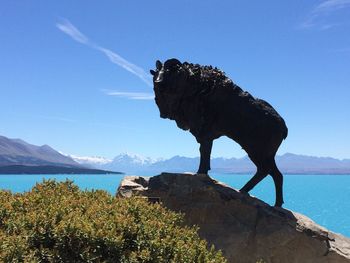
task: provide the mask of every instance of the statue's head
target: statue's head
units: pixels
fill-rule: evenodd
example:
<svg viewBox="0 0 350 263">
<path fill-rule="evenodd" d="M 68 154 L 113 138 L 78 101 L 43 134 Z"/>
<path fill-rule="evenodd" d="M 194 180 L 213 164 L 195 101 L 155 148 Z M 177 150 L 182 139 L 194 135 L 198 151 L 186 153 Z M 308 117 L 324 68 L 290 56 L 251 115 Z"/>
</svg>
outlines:
<svg viewBox="0 0 350 263">
<path fill-rule="evenodd" d="M 156 70 L 150 70 L 150 72 L 153 76 L 153 80 L 156 104 L 157 104 L 160 111 L 160 116 L 163 118 L 169 118 L 173 120 L 179 105 L 179 100 L 182 96 L 184 92 L 184 88 L 186 87 L 186 73 L 183 67 L 183 64 L 178 60 L 173 58 L 166 61 L 162 64 L 158 59 L 156 62 Z"/>
</svg>

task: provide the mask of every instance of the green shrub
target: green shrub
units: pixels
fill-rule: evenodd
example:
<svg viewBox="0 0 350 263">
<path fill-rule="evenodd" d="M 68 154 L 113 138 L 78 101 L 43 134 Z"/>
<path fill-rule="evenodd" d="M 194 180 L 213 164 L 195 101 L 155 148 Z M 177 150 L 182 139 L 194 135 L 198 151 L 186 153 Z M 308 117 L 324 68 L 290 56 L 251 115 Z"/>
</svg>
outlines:
<svg viewBox="0 0 350 263">
<path fill-rule="evenodd" d="M 82 191 L 70 181 L 60 183 L 53 181 L 46 181 L 37 185 L 29 192 L 21 194 L 13 194 L 7 191 L 0 191 L 0 262 L 192 262 L 226 262 L 220 252 L 216 252 L 213 248 L 207 250 L 207 243 L 199 238 L 196 228 L 183 227 L 183 217 L 162 207 L 158 204 L 150 204 L 146 201 L 139 198 L 123 199 L 116 198 L 104 191 Z"/>
</svg>

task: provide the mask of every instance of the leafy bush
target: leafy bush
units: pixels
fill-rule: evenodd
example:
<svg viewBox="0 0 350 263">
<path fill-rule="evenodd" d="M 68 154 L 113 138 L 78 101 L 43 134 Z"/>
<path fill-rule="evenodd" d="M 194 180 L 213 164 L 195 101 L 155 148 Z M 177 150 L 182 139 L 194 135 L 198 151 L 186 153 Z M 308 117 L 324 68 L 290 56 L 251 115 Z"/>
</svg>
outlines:
<svg viewBox="0 0 350 263">
<path fill-rule="evenodd" d="M 184 227 L 182 215 L 169 211 L 157 204 L 150 204 L 146 201 L 139 198 L 123 199 L 116 198 L 104 191 L 82 191 L 70 181 L 60 183 L 49 180 L 37 185 L 29 192 L 21 194 L 13 194 L 7 191 L 0 191 L 0 261 L 5 262 L 192 262 L 226 262 L 220 252 L 216 252 L 213 248 L 207 250 L 207 243 L 200 239 L 195 228 Z"/>
</svg>

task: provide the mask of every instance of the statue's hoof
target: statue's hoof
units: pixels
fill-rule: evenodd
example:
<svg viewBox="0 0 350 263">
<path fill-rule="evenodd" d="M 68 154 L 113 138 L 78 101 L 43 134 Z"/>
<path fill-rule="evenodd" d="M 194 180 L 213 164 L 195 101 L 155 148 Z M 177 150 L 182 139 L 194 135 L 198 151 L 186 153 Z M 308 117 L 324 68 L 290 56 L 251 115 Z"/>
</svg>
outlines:
<svg viewBox="0 0 350 263">
<path fill-rule="evenodd" d="M 240 189 L 239 192 L 244 195 L 247 196 L 251 196 L 248 194 L 250 193 L 244 190 Z"/>
<path fill-rule="evenodd" d="M 282 206 L 284 202 L 283 201 L 281 202 L 276 202 L 274 206 L 277 207 L 282 207 Z"/>
<path fill-rule="evenodd" d="M 207 177 L 209 176 L 208 173 L 203 173 L 198 172 L 194 175 L 198 176 Z"/>
<path fill-rule="evenodd" d="M 238 191 L 244 194 L 248 194 L 249 191 L 248 191 L 243 187 Z"/>
</svg>

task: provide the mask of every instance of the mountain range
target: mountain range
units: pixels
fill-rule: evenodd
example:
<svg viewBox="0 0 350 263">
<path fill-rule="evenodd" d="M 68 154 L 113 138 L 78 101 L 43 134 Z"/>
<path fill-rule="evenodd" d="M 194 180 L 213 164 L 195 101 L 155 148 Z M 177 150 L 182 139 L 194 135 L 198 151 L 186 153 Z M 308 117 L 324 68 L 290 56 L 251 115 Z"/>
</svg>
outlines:
<svg viewBox="0 0 350 263">
<path fill-rule="evenodd" d="M 110 171 L 121 172 L 129 174 L 151 175 L 158 174 L 162 172 L 196 172 L 199 162 L 199 157 L 190 158 L 190 157 L 177 156 L 167 159 L 154 159 L 133 154 L 120 154 L 112 159 L 101 157 L 83 157 L 71 155 L 66 155 L 59 152 L 47 145 L 39 146 L 30 144 L 20 139 L 10 139 L 0 135 L 0 173 L 97 173 L 106 173 Z M 317 157 L 287 153 L 276 157 L 276 161 L 278 166 L 283 173 L 296 174 L 350 174 L 350 159 L 345 159 L 341 160 L 329 157 Z M 248 157 L 246 156 L 241 158 L 212 158 L 211 161 L 212 172 L 223 173 L 251 173 L 255 172 L 255 167 Z"/>
<path fill-rule="evenodd" d="M 164 172 L 195 172 L 199 164 L 199 157 L 190 158 L 190 157 L 177 156 L 167 159 L 159 159 L 155 160 L 137 155 L 124 153 L 117 156 L 113 159 L 108 160 L 104 158 L 104 163 L 89 162 L 90 157 L 79 157 L 79 159 L 73 157 L 74 160 L 94 168 L 116 171 L 122 171 L 128 174 L 152 175 Z M 276 157 L 276 162 L 281 171 L 288 174 L 350 174 L 350 159 L 341 160 L 329 157 L 317 157 L 287 153 Z M 247 156 L 240 158 L 211 158 L 211 171 L 219 173 L 253 173 L 256 169 L 254 165 Z"/>
</svg>

